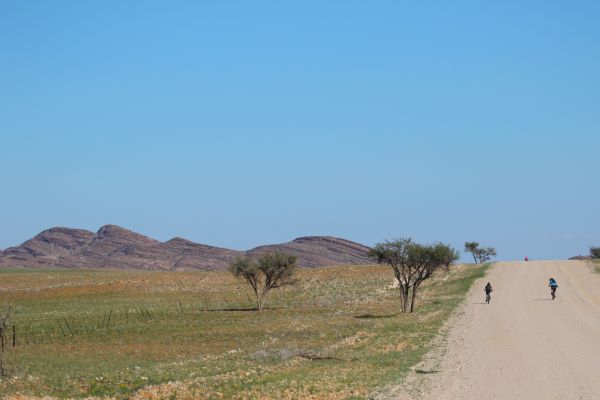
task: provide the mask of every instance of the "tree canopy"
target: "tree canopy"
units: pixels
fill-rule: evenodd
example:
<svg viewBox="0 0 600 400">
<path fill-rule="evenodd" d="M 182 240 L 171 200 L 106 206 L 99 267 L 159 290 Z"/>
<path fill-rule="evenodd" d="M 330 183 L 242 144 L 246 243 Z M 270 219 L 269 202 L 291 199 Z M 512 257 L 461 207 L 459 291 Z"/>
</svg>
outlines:
<svg viewBox="0 0 600 400">
<path fill-rule="evenodd" d="M 281 286 L 293 283 L 293 276 L 297 267 L 296 262 L 298 257 L 280 252 L 266 252 L 256 260 L 248 256 L 240 257 L 230 264 L 229 271 L 234 275 L 247 281 L 253 289 L 256 299 L 257 310 L 261 311 L 268 298 L 270 291 Z"/>
<path fill-rule="evenodd" d="M 437 243 L 430 245 L 425 245 L 414 242 L 409 237 L 393 240 L 389 240 L 376 244 L 370 252 L 370 257 L 375 261 L 382 264 L 388 264 L 392 269 L 399 286 L 401 307 L 402 312 L 414 312 L 417 291 L 421 284 L 433 275 L 435 271 L 442 267 L 449 268 L 451 264 L 458 260 L 458 252 L 450 246 L 442 243 Z"/>
</svg>

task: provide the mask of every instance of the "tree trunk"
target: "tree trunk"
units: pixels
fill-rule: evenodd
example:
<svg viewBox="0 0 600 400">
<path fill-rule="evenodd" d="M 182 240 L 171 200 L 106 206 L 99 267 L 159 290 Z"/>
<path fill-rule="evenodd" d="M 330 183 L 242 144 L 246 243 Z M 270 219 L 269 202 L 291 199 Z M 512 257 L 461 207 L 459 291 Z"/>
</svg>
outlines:
<svg viewBox="0 0 600 400">
<path fill-rule="evenodd" d="M 413 313 L 414 309 L 415 302 L 417 289 L 417 288 L 416 284 L 412 289 L 412 296 L 410 309 L 410 313 Z"/>
<path fill-rule="evenodd" d="M 265 303 L 266 303 L 268 296 L 268 290 L 264 290 L 262 294 L 260 300 L 260 307 L 259 311 L 262 311 L 263 308 Z"/>
<path fill-rule="evenodd" d="M 262 309 L 262 305 L 261 298 L 258 293 L 258 290 L 256 289 L 254 289 L 255 295 L 256 297 L 257 311 L 261 311 Z"/>
<path fill-rule="evenodd" d="M 400 307 L 402 312 L 404 312 L 404 303 L 403 288 L 402 284 L 398 281 L 399 287 L 399 291 L 401 307 Z"/>
<path fill-rule="evenodd" d="M 399 289 L 400 293 L 401 305 L 401 309 L 402 313 L 406 313 L 408 306 L 409 291 L 409 287 L 407 285 L 398 283 L 400 284 Z"/>
</svg>

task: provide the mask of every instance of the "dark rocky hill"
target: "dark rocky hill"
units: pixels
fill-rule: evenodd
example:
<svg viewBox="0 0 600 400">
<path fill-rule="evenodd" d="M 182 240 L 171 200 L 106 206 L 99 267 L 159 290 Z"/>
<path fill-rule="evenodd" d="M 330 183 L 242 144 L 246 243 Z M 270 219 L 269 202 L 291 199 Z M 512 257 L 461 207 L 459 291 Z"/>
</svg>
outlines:
<svg viewBox="0 0 600 400">
<path fill-rule="evenodd" d="M 261 246 L 248 251 L 247 254 L 253 256 L 257 256 L 267 251 L 279 251 L 298 256 L 298 264 L 305 267 L 315 267 L 327 265 L 368 264 L 372 263 L 368 258 L 369 248 L 363 245 L 343 239 L 325 236 L 310 236 L 308 237 L 301 237 L 287 243 Z"/>
<path fill-rule="evenodd" d="M 581 255 L 577 255 L 579 256 L 570 257 L 569 260 L 591 260 L 591 256 L 587 255 L 588 256 Z"/>
<path fill-rule="evenodd" d="M 322 236 L 302 237 L 287 243 L 261 246 L 245 252 L 195 243 L 185 239 L 177 238 L 162 242 L 115 225 L 105 225 L 95 233 L 86 230 L 56 227 L 46 230 L 20 245 L 6 249 L 0 253 L 0 266 L 91 268 L 124 268 L 158 270 L 213 270 L 226 268 L 232 260 L 241 255 L 258 256 L 266 251 L 281 251 L 298 256 L 298 264 L 302 267 L 312 267 L 351 264 L 368 264 L 368 247 L 343 239 Z"/>
</svg>

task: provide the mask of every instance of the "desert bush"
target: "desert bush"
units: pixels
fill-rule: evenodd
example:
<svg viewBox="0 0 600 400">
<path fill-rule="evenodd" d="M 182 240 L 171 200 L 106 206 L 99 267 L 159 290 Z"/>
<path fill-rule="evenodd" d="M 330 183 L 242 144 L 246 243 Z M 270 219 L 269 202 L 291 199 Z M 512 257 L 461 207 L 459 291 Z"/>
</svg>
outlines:
<svg viewBox="0 0 600 400">
<path fill-rule="evenodd" d="M 592 259 L 600 259 L 600 247 L 596 247 L 592 246 L 591 248 L 590 246 L 590 255 Z"/>
<path fill-rule="evenodd" d="M 247 256 L 237 258 L 229 267 L 229 271 L 235 276 L 246 280 L 252 288 L 256 298 L 256 304 L 258 312 L 262 310 L 267 300 L 271 290 L 285 285 L 293 283 L 293 276 L 297 266 L 295 265 L 298 257 L 279 252 L 268 252 L 259 257 L 257 261 Z"/>
<path fill-rule="evenodd" d="M 457 250 L 450 246 L 442 243 L 436 243 L 434 246 L 434 251 L 436 252 L 437 256 L 442 263 L 446 270 L 449 271 L 451 265 L 460 259 L 460 254 Z"/>
</svg>

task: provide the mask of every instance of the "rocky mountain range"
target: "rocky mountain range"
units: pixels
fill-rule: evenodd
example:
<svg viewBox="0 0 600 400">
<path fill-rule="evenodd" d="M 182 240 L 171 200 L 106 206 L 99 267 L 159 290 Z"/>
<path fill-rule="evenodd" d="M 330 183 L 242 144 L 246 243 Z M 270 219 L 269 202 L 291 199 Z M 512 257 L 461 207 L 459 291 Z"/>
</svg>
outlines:
<svg viewBox="0 0 600 400">
<path fill-rule="evenodd" d="M 46 230 L 18 246 L 8 248 L 0 252 L 0 266 L 88 268 L 108 268 L 162 270 L 214 270 L 226 268 L 236 257 L 243 255 L 258 256 L 267 251 L 281 251 L 298 256 L 298 266 L 305 267 L 369 264 L 368 247 L 343 239 L 325 236 L 301 237 L 287 243 L 261 246 L 247 251 L 240 251 L 200 244 L 178 237 L 162 242 L 115 225 L 105 225 L 95 233 L 86 230 L 57 227 Z"/>
</svg>

